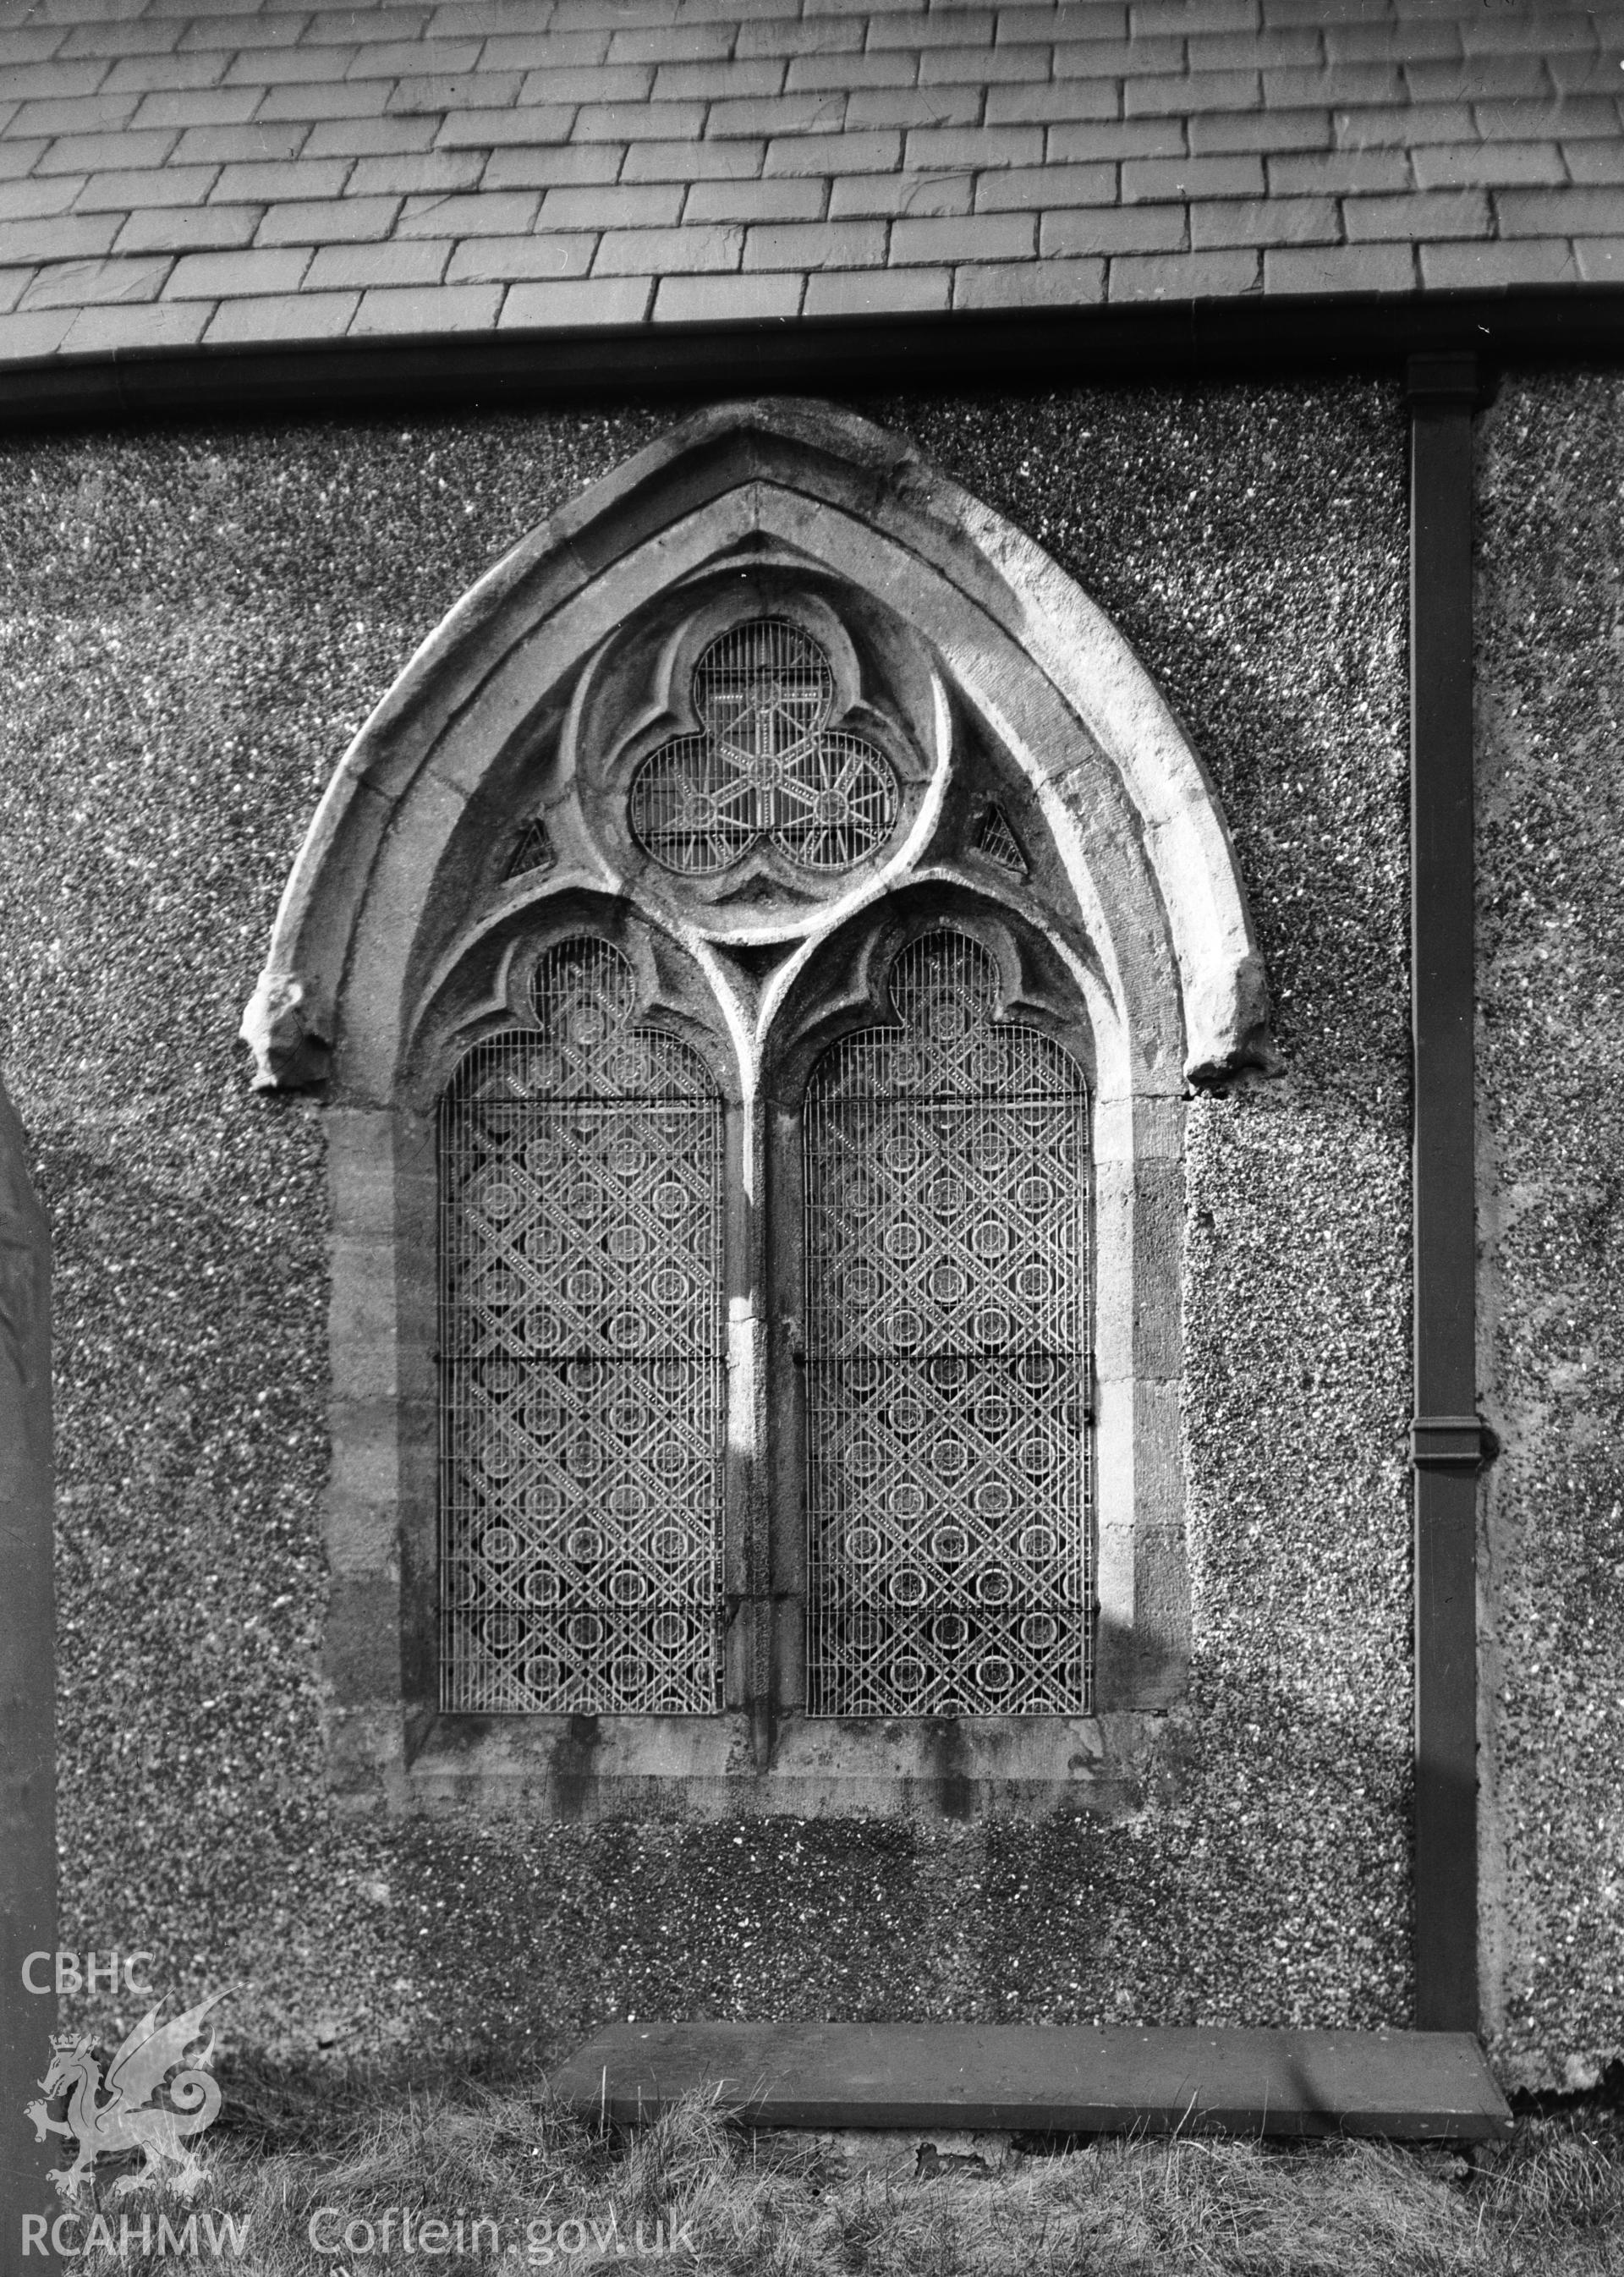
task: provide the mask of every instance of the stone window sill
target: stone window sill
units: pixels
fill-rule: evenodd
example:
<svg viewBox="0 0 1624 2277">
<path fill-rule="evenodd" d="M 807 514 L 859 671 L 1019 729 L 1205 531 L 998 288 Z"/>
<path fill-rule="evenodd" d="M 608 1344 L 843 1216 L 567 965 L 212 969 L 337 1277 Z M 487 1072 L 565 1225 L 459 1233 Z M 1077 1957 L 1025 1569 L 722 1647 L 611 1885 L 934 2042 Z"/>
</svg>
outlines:
<svg viewBox="0 0 1624 2277">
<path fill-rule="evenodd" d="M 442 1714 L 432 1723 L 408 1773 L 413 1796 L 424 1808 L 479 1807 L 514 1809 L 545 1819 L 753 1814 L 816 1817 L 961 1818 L 1086 1812 L 1114 1816 L 1135 1806 L 1145 1764 L 1163 1720 L 1148 1715 L 858 1722 L 789 1716 L 779 1720 L 766 1768 L 756 1763 L 749 1717 L 737 1711 L 715 1717 L 543 1716 L 504 1717 Z"/>
</svg>

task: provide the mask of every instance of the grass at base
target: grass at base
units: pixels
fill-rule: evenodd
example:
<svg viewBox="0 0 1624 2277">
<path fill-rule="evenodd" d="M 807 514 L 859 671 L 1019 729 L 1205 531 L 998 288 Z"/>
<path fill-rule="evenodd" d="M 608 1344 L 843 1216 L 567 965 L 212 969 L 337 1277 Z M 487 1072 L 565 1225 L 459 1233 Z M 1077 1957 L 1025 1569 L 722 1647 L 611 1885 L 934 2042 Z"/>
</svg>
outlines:
<svg viewBox="0 0 1624 2277">
<path fill-rule="evenodd" d="M 1048 2155 L 1013 2151 L 990 2172 L 965 2160 L 915 2175 L 911 2138 L 901 2171 L 865 2172 L 816 2139 L 743 2133 L 696 2098 L 635 2135 L 602 2137 L 541 2093 L 452 2084 L 416 2089 L 263 2080 L 229 2083 L 225 2114 L 200 2147 L 207 2180 L 190 2203 L 101 2180 L 71 2240 L 100 2212 L 110 2238 L 69 2263 L 83 2277 L 166 2277 L 195 2266 L 255 2277 L 424 2277 L 484 2272 L 693 2271 L 747 2277 L 1624 2277 L 1624 2121 L 1597 2108 L 1525 2117 L 1511 2144 L 1468 2153 L 1339 2139 L 1297 2148 L 1213 2138 L 1107 2139 Z M 162 2217 L 184 2247 L 158 2252 Z M 196 2261 L 183 2250 L 194 2214 Z M 412 2245 L 402 2250 L 401 2222 L 410 2213 Z"/>
</svg>

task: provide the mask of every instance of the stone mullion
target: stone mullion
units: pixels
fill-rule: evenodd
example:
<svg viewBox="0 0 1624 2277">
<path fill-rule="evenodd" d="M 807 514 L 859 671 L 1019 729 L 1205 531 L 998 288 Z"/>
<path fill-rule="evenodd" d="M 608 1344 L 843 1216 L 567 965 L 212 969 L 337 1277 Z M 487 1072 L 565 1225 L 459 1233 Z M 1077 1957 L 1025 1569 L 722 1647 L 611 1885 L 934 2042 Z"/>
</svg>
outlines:
<svg viewBox="0 0 1624 2277">
<path fill-rule="evenodd" d="M 764 1331 L 768 1317 L 767 1118 L 759 1093 L 751 1092 L 739 1116 L 739 1175 L 733 1183 L 729 1275 L 730 1513 L 741 1550 L 742 1582 L 736 1619 L 743 1704 L 747 1713 L 752 1757 L 759 1772 L 771 1765 L 775 1712 L 773 1476 L 767 1338 Z"/>
</svg>

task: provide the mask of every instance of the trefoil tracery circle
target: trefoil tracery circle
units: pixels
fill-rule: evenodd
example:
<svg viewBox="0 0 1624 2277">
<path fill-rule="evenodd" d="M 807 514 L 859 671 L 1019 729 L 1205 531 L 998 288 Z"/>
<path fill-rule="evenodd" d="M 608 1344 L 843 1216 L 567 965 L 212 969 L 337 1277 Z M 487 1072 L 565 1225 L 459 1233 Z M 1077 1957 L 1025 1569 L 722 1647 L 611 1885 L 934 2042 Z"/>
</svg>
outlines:
<svg viewBox="0 0 1624 2277">
<path fill-rule="evenodd" d="M 820 872 L 850 869 L 874 853 L 891 834 L 900 807 L 896 776 L 884 754 L 863 735 L 830 725 L 837 689 L 828 657 L 810 635 L 783 617 L 762 617 L 733 627 L 705 645 L 693 670 L 690 700 L 701 732 L 670 738 L 644 760 L 631 781 L 628 812 L 632 834 L 640 847 L 665 869 L 683 876 L 713 876 L 730 869 L 759 848 L 772 848 L 797 867 Z"/>
</svg>

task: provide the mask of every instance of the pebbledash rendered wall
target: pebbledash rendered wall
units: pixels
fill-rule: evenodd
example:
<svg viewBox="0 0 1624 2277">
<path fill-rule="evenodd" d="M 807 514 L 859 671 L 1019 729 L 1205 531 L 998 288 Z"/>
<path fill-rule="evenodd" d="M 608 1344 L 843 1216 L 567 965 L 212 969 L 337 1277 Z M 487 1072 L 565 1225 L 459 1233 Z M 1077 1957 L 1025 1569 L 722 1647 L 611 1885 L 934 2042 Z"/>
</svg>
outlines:
<svg viewBox="0 0 1624 2277">
<path fill-rule="evenodd" d="M 1484 1708 L 1485 2021 L 1507 2075 L 1582 2088 L 1624 2052 L 1624 374 L 1594 372 L 1506 377 L 1481 423 L 1478 448 L 1477 672 L 1481 1292 L 1479 1374 L 1486 1414 L 1506 1444 L 1487 1484 Z"/>
<path fill-rule="evenodd" d="M 358 723 L 444 610 L 519 536 L 670 423 L 663 409 L 11 438 L 0 453 L 1 1053 L 57 1233 L 64 1943 L 153 1949 L 157 1980 L 187 1991 L 232 1984 L 227 2039 L 276 2054 L 554 2056 L 609 2014 L 1397 2023 L 1408 2021 L 1409 1595 L 1405 411 L 1396 385 L 1361 380 L 863 402 L 1053 552 L 1130 637 L 1190 727 L 1224 802 L 1271 980 L 1286 1074 L 1191 1107 L 1185 1331 L 1194 1671 L 1125 1816 L 1008 1824 L 872 1821 L 561 1824 L 341 1816 L 324 1787 L 318 1672 L 325 1431 L 325 1188 L 319 1103 L 251 1095 L 236 1032 L 284 880 L 325 781 Z M 1587 843 L 1590 768 L 1608 767 L 1605 636 L 1557 609 L 1543 485 L 1583 491 L 1585 437 L 1624 473 L 1608 386 L 1562 381 L 1500 402 L 1486 430 L 1489 608 L 1515 628 L 1484 696 L 1498 773 L 1485 829 L 1488 969 L 1537 973 L 1484 1068 L 1501 1168 L 1548 1198 L 1507 1227 L 1491 1345 L 1502 1429 L 1523 1435 L 1498 1474 L 1492 1615 L 1509 1707 L 1490 1719 L 1489 2007 L 1497 2046 L 1520 2078 L 1552 2082 L 1620 2042 L 1618 1918 L 1595 1893 L 1610 1779 L 1585 1687 L 1618 1641 L 1602 1625 L 1624 1568 L 1580 1564 L 1587 1512 L 1605 1522 L 1612 1413 L 1558 1375 L 1551 1303 L 1602 1353 L 1609 1293 L 1593 1216 L 1611 1171 L 1597 1006 L 1574 976 L 1605 964 L 1606 847 Z M 1597 658 L 1584 735 L 1555 720 L 1536 750 L 1516 656 L 1536 687 L 1552 636 Z M 1573 574 L 1612 609 L 1605 506 Z M 1542 862 L 1573 864 L 1570 928 L 1548 930 Z M 1518 819 L 1530 769 L 1544 803 L 1531 839 Z M 1573 1484 L 1553 1536 L 1551 1475 L 1567 1462 Z M 1591 1430 L 1568 1458 L 1565 1418 Z"/>
</svg>

